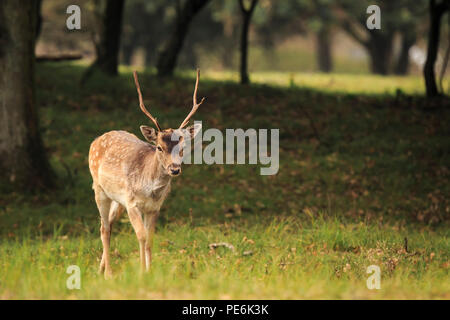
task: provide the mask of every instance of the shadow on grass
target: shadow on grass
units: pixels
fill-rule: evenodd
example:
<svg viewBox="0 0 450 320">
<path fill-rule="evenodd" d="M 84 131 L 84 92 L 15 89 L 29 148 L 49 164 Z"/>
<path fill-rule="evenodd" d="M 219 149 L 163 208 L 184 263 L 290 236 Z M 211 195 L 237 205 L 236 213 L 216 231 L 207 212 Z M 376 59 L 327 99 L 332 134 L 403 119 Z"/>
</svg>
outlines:
<svg viewBox="0 0 450 320">
<path fill-rule="evenodd" d="M 399 91 L 394 95 L 326 93 L 316 89 L 273 87 L 259 84 L 244 86 L 228 81 L 214 81 L 206 79 L 200 82 L 199 95 L 208 97 L 196 115 L 196 119 L 203 120 L 204 128 L 280 128 L 280 172 L 275 176 L 259 176 L 259 165 L 188 165 L 180 178 L 174 180 L 172 191 L 162 209 L 161 225 L 192 222 L 196 225 L 223 224 L 235 217 L 257 223 L 265 223 L 275 217 L 290 217 L 307 221 L 309 215 L 323 214 L 346 221 L 362 221 L 368 224 L 385 224 L 440 227 L 448 226 L 449 191 L 449 113 L 446 99 L 429 101 L 422 97 L 407 95 Z M 88 147 L 95 137 L 107 131 L 118 129 L 130 131 L 140 137 L 139 125 L 149 122 L 140 111 L 131 71 L 113 78 L 95 74 L 81 87 L 80 80 L 85 68 L 79 65 L 43 63 L 37 67 L 37 99 L 40 110 L 42 132 L 53 166 L 59 175 L 59 189 L 50 194 L 40 193 L 33 194 L 3 193 L 0 197 L 0 218 L 5 226 L 0 233 L 13 238 L 28 232 L 35 236 L 55 233 L 78 234 L 97 232 L 99 217 L 94 203 L 87 161 Z M 194 77 L 181 76 L 170 80 L 159 80 L 152 71 L 140 72 L 141 87 L 146 104 L 164 127 L 176 127 L 191 108 Z"/>
</svg>

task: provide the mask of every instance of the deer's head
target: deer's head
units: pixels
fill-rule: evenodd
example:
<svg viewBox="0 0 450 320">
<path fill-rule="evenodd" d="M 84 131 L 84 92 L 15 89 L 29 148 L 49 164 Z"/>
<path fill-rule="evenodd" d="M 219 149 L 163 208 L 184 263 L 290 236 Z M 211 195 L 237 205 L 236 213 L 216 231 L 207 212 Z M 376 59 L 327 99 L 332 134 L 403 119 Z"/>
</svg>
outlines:
<svg viewBox="0 0 450 320">
<path fill-rule="evenodd" d="M 183 155 L 183 151 L 186 141 L 195 137 L 201 129 L 201 125 L 196 124 L 185 128 L 191 118 L 203 102 L 205 98 L 204 98 L 197 104 L 197 93 L 200 71 L 197 69 L 197 75 L 193 97 L 193 106 L 191 111 L 181 124 L 178 129 L 169 128 L 162 130 L 156 118 L 151 115 L 144 105 L 136 70 L 133 73 L 136 87 L 138 92 L 140 108 L 155 125 L 157 129 L 144 125 L 140 126 L 140 129 L 145 139 L 156 146 L 156 158 L 168 175 L 177 176 L 181 173 L 181 166 Z"/>
</svg>

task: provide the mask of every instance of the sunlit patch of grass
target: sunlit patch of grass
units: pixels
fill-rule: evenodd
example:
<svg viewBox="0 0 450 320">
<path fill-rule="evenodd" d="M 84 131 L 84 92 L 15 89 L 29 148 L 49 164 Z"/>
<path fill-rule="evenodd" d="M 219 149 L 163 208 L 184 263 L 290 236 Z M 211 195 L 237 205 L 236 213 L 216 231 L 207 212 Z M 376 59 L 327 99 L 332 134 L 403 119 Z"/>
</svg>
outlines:
<svg viewBox="0 0 450 320">
<path fill-rule="evenodd" d="M 414 94 L 412 95 L 424 94 L 425 88 L 423 77 L 417 76 L 381 76 L 369 74 L 351 74 L 290 72 L 251 72 L 250 77 L 252 82 L 260 84 L 275 85 L 283 87 L 292 87 L 312 89 L 333 93 L 368 94 L 395 94 L 399 92 L 403 94 Z M 225 71 L 206 71 L 204 73 L 206 77 L 215 80 L 239 81 L 239 75 L 237 72 Z M 444 88 L 448 87 L 449 80 L 447 77 L 443 84 Z"/>
<path fill-rule="evenodd" d="M 276 71 L 289 73 L 290 72 L 315 72 L 319 71 L 317 55 L 315 51 L 311 49 L 310 43 L 305 47 L 291 46 L 279 47 L 270 49 L 259 46 L 249 46 L 249 69 L 251 73 L 256 72 Z M 370 62 L 366 56 L 352 57 L 346 54 L 336 52 L 333 56 L 333 72 L 356 74 L 369 73 L 369 64 Z M 223 67 L 220 55 L 212 54 L 210 47 L 198 50 L 198 65 L 205 69 L 211 70 L 212 69 L 217 70 Z M 229 69 L 238 70 L 240 59 L 240 54 L 238 50 L 227 50 L 228 59 Z"/>
</svg>

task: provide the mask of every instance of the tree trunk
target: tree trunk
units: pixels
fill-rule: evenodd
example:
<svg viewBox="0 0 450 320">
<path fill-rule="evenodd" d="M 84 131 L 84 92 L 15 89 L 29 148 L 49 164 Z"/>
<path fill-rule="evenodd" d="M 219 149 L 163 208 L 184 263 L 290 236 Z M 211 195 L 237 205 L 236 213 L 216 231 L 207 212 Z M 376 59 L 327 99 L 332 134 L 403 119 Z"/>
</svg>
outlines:
<svg viewBox="0 0 450 320">
<path fill-rule="evenodd" d="M 131 61 L 135 48 L 133 45 L 129 44 L 130 45 L 126 45 L 122 46 L 122 60 L 125 65 L 131 65 Z"/>
<path fill-rule="evenodd" d="M 400 75 L 405 75 L 408 73 L 409 69 L 409 51 L 411 47 L 415 44 L 416 40 L 416 35 L 415 30 L 405 30 L 402 34 L 401 47 L 399 56 L 394 70 L 395 74 Z"/>
<path fill-rule="evenodd" d="M 38 1 L 34 0 L 0 0 L 0 7 L 0 145 L 0 180 L 6 182 L 15 187 L 27 189 L 49 187 L 54 183 L 53 175 L 46 157 L 42 143 L 38 126 L 38 118 L 35 106 L 34 69 L 34 52 L 36 32 L 36 24 Z"/>
<path fill-rule="evenodd" d="M 158 56 L 157 65 L 157 73 L 159 77 L 172 76 L 176 65 L 179 54 L 183 46 L 183 44 L 191 22 L 195 16 L 210 0 L 187 0 L 184 5 L 179 11 L 175 19 L 175 23 L 173 32 Z"/>
<path fill-rule="evenodd" d="M 367 30 L 367 37 L 362 37 L 358 31 L 353 26 L 352 22 L 348 19 L 344 19 L 341 23 L 342 28 L 353 38 L 359 43 L 366 48 L 370 58 L 370 68 L 372 73 L 386 75 L 391 71 L 391 61 L 394 36 L 394 30 L 380 30 L 376 29 L 372 30 Z M 364 19 L 358 22 L 366 28 L 366 20 Z"/>
<path fill-rule="evenodd" d="M 42 0 L 37 0 L 37 8 L 36 15 L 37 13 L 36 28 L 36 42 L 39 37 L 41 32 L 42 26 L 42 13 L 41 15 L 42 7 Z"/>
<path fill-rule="evenodd" d="M 248 31 L 250 22 L 250 18 L 249 15 L 244 15 L 242 28 L 241 39 L 241 50 L 240 67 L 240 71 L 241 83 L 244 84 L 248 84 L 249 82 L 248 67 Z"/>
<path fill-rule="evenodd" d="M 183 54 L 181 55 L 180 64 L 184 66 L 183 67 L 191 69 L 197 67 L 198 63 L 197 55 L 195 51 L 195 45 L 194 38 L 193 40 L 188 42 L 184 47 Z"/>
<path fill-rule="evenodd" d="M 121 61 L 126 65 L 131 65 L 133 55 L 138 45 L 138 36 L 137 34 L 134 30 L 133 33 L 127 35 L 126 37 L 126 41 L 122 41 L 121 50 L 122 57 Z"/>
<path fill-rule="evenodd" d="M 155 53 L 156 49 L 153 45 L 149 45 L 145 47 L 145 66 L 148 67 L 152 66 L 152 64 L 154 64 L 155 57 Z"/>
<path fill-rule="evenodd" d="M 330 31 L 328 26 L 322 26 L 316 35 L 317 40 L 316 38 L 318 64 L 319 70 L 323 72 L 330 72 L 333 68 L 332 56 L 331 51 L 331 38 Z"/>
<path fill-rule="evenodd" d="M 103 14 L 100 33 L 100 40 L 97 46 L 97 57 L 92 67 L 97 68 L 103 72 L 110 75 L 117 75 L 118 71 L 118 60 L 120 44 L 120 40 L 122 25 L 122 20 L 124 4 L 124 0 L 107 0 L 104 14 Z"/>
<path fill-rule="evenodd" d="M 222 66 L 226 69 L 230 69 L 234 68 L 233 64 L 234 60 L 234 54 L 237 44 L 234 37 L 235 31 L 235 27 L 234 22 L 233 15 L 229 13 L 230 14 L 224 14 L 223 19 L 223 39 L 222 46 L 220 46 L 220 54 L 221 62 Z"/>
<path fill-rule="evenodd" d="M 385 35 L 378 34 L 379 30 L 372 30 L 370 38 L 367 47 L 370 58 L 370 63 L 371 71 L 376 74 L 385 75 L 389 74 L 390 72 L 393 43 L 393 34 L 389 34 Z"/>
<path fill-rule="evenodd" d="M 438 96 L 439 95 L 436 83 L 435 76 L 435 64 L 437 57 L 439 45 L 440 31 L 440 24 L 442 16 L 444 12 L 442 6 L 436 5 L 436 1 L 430 0 L 429 15 L 430 13 L 430 22 L 428 40 L 427 57 L 423 72 L 424 74 L 426 89 L 427 96 L 430 97 Z"/>
<path fill-rule="evenodd" d="M 333 19 L 332 13 L 330 7 L 324 5 L 323 1 L 317 0 L 312 1 L 312 2 L 320 22 L 320 28 L 316 33 L 316 37 L 317 63 L 320 71 L 325 73 L 331 72 L 333 68 L 332 53 L 332 45 L 331 22 Z"/>
<path fill-rule="evenodd" d="M 241 34 L 241 41 L 240 48 L 241 52 L 240 63 L 240 79 L 241 84 L 248 84 L 250 81 L 248 71 L 248 36 L 250 23 L 253 12 L 258 0 L 251 0 L 251 4 L 249 9 L 246 9 L 244 5 L 243 0 L 239 0 L 241 11 L 243 16 L 243 20 Z"/>
</svg>

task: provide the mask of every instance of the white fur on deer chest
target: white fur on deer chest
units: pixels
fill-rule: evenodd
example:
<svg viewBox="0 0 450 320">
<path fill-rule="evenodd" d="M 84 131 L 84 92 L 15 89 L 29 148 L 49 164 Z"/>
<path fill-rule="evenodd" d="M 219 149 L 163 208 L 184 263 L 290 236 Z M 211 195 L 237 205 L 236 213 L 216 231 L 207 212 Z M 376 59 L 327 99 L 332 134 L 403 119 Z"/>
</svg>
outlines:
<svg viewBox="0 0 450 320">
<path fill-rule="evenodd" d="M 162 205 L 170 190 L 170 180 L 163 182 L 160 180 L 156 180 L 145 184 L 138 192 L 137 197 L 137 204 L 140 209 L 147 212 L 152 211 L 159 211 Z"/>
</svg>

